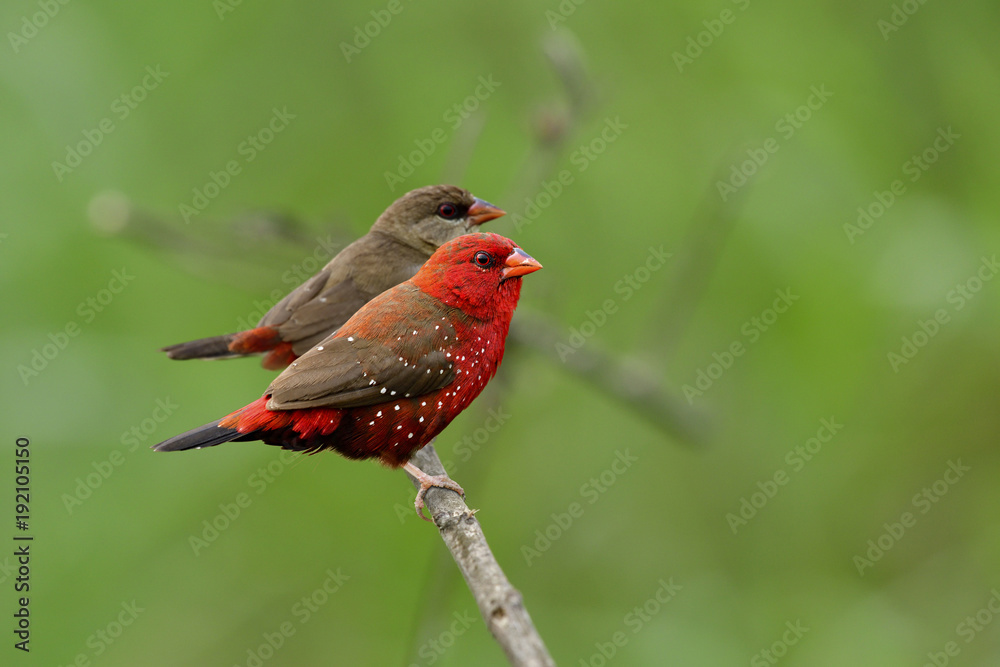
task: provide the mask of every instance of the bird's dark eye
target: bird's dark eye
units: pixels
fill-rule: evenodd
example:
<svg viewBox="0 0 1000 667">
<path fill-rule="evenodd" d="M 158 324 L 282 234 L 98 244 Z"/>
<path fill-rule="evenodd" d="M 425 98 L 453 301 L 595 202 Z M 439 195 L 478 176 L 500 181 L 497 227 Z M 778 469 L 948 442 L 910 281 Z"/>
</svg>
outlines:
<svg viewBox="0 0 1000 667">
<path fill-rule="evenodd" d="M 458 213 L 458 209 L 453 203 L 443 203 L 438 208 L 437 212 L 439 216 L 448 219 L 452 219 L 456 217 Z"/>
<path fill-rule="evenodd" d="M 486 252 L 481 251 L 476 253 L 474 257 L 474 261 L 479 267 L 484 268 L 491 266 L 493 262 L 493 258 Z"/>
</svg>

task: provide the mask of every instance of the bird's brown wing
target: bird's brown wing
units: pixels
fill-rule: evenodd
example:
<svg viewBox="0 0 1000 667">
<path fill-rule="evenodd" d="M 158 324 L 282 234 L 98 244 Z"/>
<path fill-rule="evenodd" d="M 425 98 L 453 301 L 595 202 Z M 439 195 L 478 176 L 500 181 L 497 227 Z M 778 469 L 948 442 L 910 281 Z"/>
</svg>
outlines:
<svg viewBox="0 0 1000 667">
<path fill-rule="evenodd" d="M 278 327 L 282 340 L 293 343 L 293 352 L 299 355 L 303 354 L 325 337 L 339 328 L 371 298 L 362 292 L 348 279 L 324 288 L 307 301 L 303 302 L 295 307 L 284 322 Z"/>
<path fill-rule="evenodd" d="M 338 329 L 367 302 L 384 291 L 412 277 L 429 256 L 402 244 L 395 238 L 381 234 L 369 233 L 346 247 L 318 273 L 279 302 L 265 316 L 257 326 L 270 326 L 278 330 L 282 341 L 293 343 L 293 352 L 301 356 L 325 337 Z"/>
<path fill-rule="evenodd" d="M 270 309 L 258 323 L 258 327 L 268 326 L 274 329 L 286 324 L 293 315 L 304 305 L 317 297 L 325 288 L 331 277 L 331 268 L 328 264 L 324 269 L 296 288 Z"/>
<path fill-rule="evenodd" d="M 446 386 L 455 379 L 452 361 L 440 349 L 434 348 L 415 355 L 412 350 L 403 353 L 382 343 L 350 336 L 328 338 L 295 362 L 272 382 L 267 392 L 271 397 L 267 407 L 272 410 L 286 410 L 316 407 L 349 408 L 389 402 L 395 399 L 416 397 Z"/>
</svg>

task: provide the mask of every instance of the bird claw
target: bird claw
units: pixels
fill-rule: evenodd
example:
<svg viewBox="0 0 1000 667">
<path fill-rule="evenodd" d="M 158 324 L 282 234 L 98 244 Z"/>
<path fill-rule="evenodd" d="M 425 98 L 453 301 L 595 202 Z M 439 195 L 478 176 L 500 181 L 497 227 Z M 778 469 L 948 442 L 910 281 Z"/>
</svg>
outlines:
<svg viewBox="0 0 1000 667">
<path fill-rule="evenodd" d="M 459 494 L 464 498 L 465 494 L 464 489 L 457 483 L 445 475 L 427 476 L 420 480 L 421 487 L 417 494 L 414 504 L 417 514 L 426 521 L 432 521 L 423 512 L 425 505 L 424 500 L 424 496 L 429 489 L 435 487 L 449 489 Z"/>
<path fill-rule="evenodd" d="M 425 473 L 411 463 L 406 463 L 403 468 L 420 482 L 420 488 L 416 496 L 414 503 L 415 509 L 418 515 L 426 521 L 432 521 L 424 514 L 423 509 L 425 508 L 424 497 L 428 490 L 435 487 L 448 489 L 453 491 L 464 497 L 465 495 L 464 489 L 456 482 L 445 475 L 429 475 Z"/>
</svg>

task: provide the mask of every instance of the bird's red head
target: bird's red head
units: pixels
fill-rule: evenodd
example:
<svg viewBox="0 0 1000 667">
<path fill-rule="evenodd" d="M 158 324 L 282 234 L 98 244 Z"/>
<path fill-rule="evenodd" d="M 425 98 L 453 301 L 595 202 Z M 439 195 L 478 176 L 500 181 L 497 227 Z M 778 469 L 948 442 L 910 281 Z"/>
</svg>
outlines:
<svg viewBox="0 0 1000 667">
<path fill-rule="evenodd" d="M 440 247 L 423 266 L 411 281 L 424 292 L 478 319 L 490 319 L 502 313 L 509 317 L 518 301 L 522 276 L 542 268 L 541 264 L 525 253 L 511 240 L 495 233 L 475 233 L 461 236 Z"/>
</svg>

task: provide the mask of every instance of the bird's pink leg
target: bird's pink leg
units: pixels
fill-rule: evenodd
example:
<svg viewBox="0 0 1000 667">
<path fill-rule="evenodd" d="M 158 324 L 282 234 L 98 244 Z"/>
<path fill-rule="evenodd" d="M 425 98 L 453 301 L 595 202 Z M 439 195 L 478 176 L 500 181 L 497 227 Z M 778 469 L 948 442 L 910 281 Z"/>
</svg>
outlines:
<svg viewBox="0 0 1000 667">
<path fill-rule="evenodd" d="M 414 505 L 419 516 L 426 521 L 431 521 L 422 513 L 425 506 L 423 498 L 427 490 L 433 487 L 438 487 L 451 490 L 463 496 L 464 498 L 465 493 L 461 486 L 446 475 L 428 475 L 408 461 L 402 468 L 415 478 L 420 484 L 420 489 L 417 494 Z"/>
</svg>

